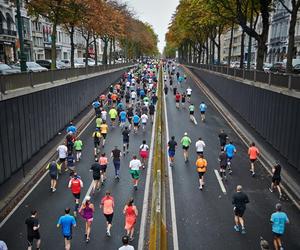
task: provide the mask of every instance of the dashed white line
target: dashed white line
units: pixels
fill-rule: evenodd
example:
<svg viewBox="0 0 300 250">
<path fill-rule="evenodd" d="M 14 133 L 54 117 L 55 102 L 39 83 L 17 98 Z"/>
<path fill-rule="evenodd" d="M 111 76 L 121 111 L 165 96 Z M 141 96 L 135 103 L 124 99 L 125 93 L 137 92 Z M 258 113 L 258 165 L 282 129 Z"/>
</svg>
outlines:
<svg viewBox="0 0 300 250">
<path fill-rule="evenodd" d="M 220 176 L 218 170 L 214 169 L 215 174 L 220 186 L 223 193 L 226 194 L 226 192 L 227 194 L 226 189 Z"/>
</svg>

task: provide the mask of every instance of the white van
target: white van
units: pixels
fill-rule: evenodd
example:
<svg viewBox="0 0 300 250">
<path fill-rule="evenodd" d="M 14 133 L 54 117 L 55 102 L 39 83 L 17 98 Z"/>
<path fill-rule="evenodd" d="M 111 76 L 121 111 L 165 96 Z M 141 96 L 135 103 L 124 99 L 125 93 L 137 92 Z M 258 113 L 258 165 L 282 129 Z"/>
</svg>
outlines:
<svg viewBox="0 0 300 250">
<path fill-rule="evenodd" d="M 293 59 L 292 63 L 293 67 L 298 64 L 300 64 L 300 58 L 296 59 Z M 284 59 L 283 62 L 285 65 L 287 63 L 287 59 Z"/>
</svg>

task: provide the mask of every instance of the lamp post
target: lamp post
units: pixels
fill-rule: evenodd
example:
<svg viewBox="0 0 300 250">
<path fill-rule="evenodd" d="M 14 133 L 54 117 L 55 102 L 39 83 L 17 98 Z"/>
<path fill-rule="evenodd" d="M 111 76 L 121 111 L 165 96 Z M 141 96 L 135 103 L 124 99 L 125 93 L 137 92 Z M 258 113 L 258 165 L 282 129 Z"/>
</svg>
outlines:
<svg viewBox="0 0 300 250">
<path fill-rule="evenodd" d="M 20 5 L 20 0 L 16 0 L 17 15 L 17 21 L 18 31 L 20 47 L 20 67 L 22 72 L 26 71 L 26 57 L 24 53 L 24 47 L 23 30 L 23 25 L 21 16 Z"/>
</svg>

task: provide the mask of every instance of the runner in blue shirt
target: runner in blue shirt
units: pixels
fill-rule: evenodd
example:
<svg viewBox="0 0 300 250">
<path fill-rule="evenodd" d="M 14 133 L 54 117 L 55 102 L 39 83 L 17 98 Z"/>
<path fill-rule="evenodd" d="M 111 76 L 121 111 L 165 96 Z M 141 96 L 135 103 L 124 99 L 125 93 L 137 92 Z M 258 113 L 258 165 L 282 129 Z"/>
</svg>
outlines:
<svg viewBox="0 0 300 250">
<path fill-rule="evenodd" d="M 73 124 L 71 121 L 69 125 L 67 128 L 66 132 L 69 133 L 76 134 L 77 130 L 77 129 Z"/>
<path fill-rule="evenodd" d="M 236 148 L 233 144 L 231 140 L 228 145 L 227 143 L 224 148 L 224 150 L 226 153 L 227 160 L 227 164 L 229 172 L 229 174 L 232 174 L 231 163 L 231 161 L 234 156 L 236 152 Z"/>
<path fill-rule="evenodd" d="M 100 106 L 101 106 L 100 102 L 97 100 L 95 100 L 92 104 L 93 107 L 95 111 L 96 115 L 99 114 L 100 110 Z"/>
<path fill-rule="evenodd" d="M 272 224 L 272 230 L 274 237 L 273 241 L 274 247 L 277 250 L 281 250 L 283 249 L 282 245 L 281 238 L 284 233 L 286 224 L 289 223 L 289 220 L 286 213 L 282 212 L 282 205 L 279 203 L 277 203 L 276 206 L 276 212 L 273 213 L 270 220 Z"/>
<path fill-rule="evenodd" d="M 126 111 L 122 110 L 124 111 L 121 111 L 119 116 L 120 118 L 120 127 L 122 127 L 122 129 L 125 124 L 127 115 Z"/>
<path fill-rule="evenodd" d="M 140 118 L 138 115 L 139 114 L 135 114 L 133 117 L 134 129 L 134 133 L 136 133 L 138 129 Z"/>
<path fill-rule="evenodd" d="M 205 113 L 207 108 L 206 104 L 202 101 L 199 106 L 201 117 L 202 122 L 206 121 L 205 120 Z"/>
<path fill-rule="evenodd" d="M 61 216 L 58 221 L 57 225 L 58 229 L 61 225 L 62 231 L 62 232 L 65 242 L 65 249 L 71 249 L 72 230 L 72 226 L 74 227 L 76 226 L 76 222 L 74 216 L 72 216 L 68 213 L 70 213 L 70 208 L 66 208 L 65 211 L 65 215 Z"/>
</svg>

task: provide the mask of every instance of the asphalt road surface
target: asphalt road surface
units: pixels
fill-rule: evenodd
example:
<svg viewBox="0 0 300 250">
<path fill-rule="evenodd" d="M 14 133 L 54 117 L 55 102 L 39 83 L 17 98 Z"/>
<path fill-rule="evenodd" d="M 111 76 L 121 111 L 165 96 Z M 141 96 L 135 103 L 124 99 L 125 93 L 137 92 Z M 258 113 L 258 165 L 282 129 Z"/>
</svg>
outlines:
<svg viewBox="0 0 300 250">
<path fill-rule="evenodd" d="M 249 162 L 247 154 L 247 148 L 242 142 L 200 90 L 192 79 L 188 75 L 187 82 L 177 89 L 182 93 L 189 86 L 193 89 L 191 101 L 196 107 L 195 114 L 197 126 L 190 121 L 188 108 L 178 110 L 175 106 L 173 91 L 169 90 L 166 100 L 169 135 L 174 135 L 178 144 L 175 159 L 176 163 L 172 170 L 173 176 L 179 249 L 190 250 L 200 249 L 207 250 L 230 250 L 248 250 L 260 249 L 260 235 L 267 240 L 273 250 L 270 216 L 274 211 L 275 205 L 278 201 L 278 192 L 272 193 L 268 190 L 271 179 L 258 161 L 256 167 L 256 178 L 252 177 L 249 170 Z M 224 129 L 237 148 L 237 153 L 232 162 L 233 173 L 224 184 L 226 191 L 225 195 L 222 190 L 214 171 L 219 169 L 218 155 L 220 149 L 218 135 L 220 128 Z M 283 241 L 285 249 L 295 250 L 300 248 L 299 238 L 300 232 L 299 222 L 300 216 L 299 212 L 291 202 L 281 201 L 284 211 L 288 214 L 291 224 L 287 226 Z M 238 183 L 243 186 L 243 190 L 248 196 L 250 200 L 244 215 L 247 234 L 243 235 L 234 231 L 233 213 L 232 196 Z M 205 187 L 203 191 L 199 190 L 198 176 L 195 165 L 196 157 L 195 143 L 200 136 L 206 143 L 204 155 L 208 162 L 207 171 L 205 175 Z M 192 140 L 189 152 L 189 162 L 185 165 L 183 157 L 183 151 L 180 145 L 180 141 L 186 131 Z M 199 105 L 202 100 L 207 104 L 206 123 L 201 123 Z"/>
</svg>

